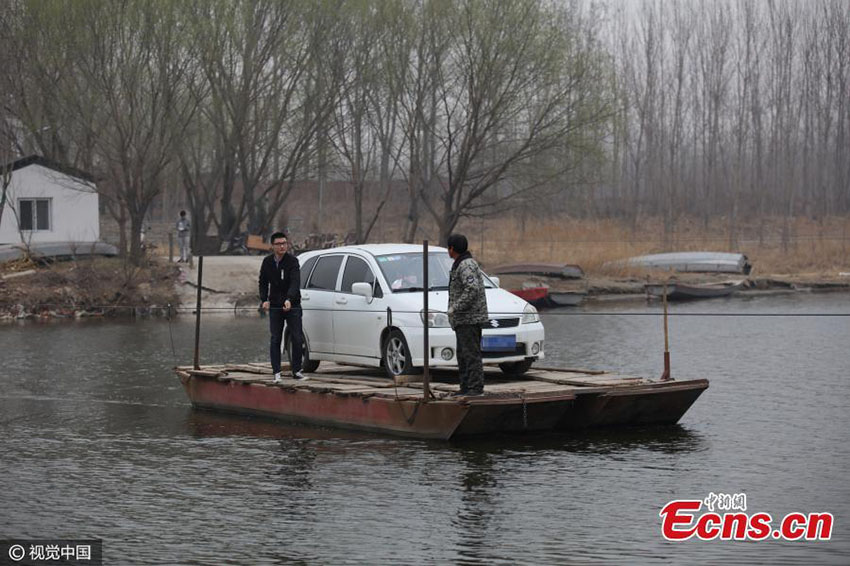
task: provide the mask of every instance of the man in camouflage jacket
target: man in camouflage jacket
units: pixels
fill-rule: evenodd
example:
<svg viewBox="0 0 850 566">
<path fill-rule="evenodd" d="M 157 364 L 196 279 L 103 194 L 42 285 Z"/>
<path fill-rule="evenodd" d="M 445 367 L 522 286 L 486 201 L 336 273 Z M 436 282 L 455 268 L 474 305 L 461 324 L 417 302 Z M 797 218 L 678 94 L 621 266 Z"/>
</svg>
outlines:
<svg viewBox="0 0 850 566">
<path fill-rule="evenodd" d="M 449 237 L 447 246 L 449 254 L 454 261 L 451 271 L 449 285 L 448 314 L 449 321 L 456 334 L 458 363 L 460 380 L 460 391 L 455 395 L 468 395 L 475 396 L 483 394 L 484 381 L 481 351 L 481 342 L 482 324 L 488 321 L 488 313 L 483 278 L 479 265 L 472 257 L 468 250 L 468 242 L 466 237 L 460 234 L 453 234 Z"/>
</svg>

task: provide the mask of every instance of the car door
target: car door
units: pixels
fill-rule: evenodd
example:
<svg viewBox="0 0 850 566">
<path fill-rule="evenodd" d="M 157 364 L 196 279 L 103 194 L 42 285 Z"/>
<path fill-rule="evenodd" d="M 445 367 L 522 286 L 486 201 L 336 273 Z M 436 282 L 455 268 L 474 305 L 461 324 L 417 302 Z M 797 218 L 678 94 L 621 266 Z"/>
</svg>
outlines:
<svg viewBox="0 0 850 566">
<path fill-rule="evenodd" d="M 336 353 L 352 356 L 380 358 L 380 345 L 379 340 L 381 332 L 386 325 L 386 304 L 383 291 L 373 269 L 365 258 L 354 254 L 348 255 L 344 266 L 339 290 L 335 293 L 334 304 L 334 326 L 336 345 Z M 371 284 L 373 289 L 373 297 L 371 301 L 360 295 L 353 294 L 351 290 L 353 283 L 364 282 Z"/>
<path fill-rule="evenodd" d="M 326 353 L 330 354 L 334 353 L 333 302 L 341 265 L 344 257 L 342 254 L 320 255 L 301 292 L 302 308 L 304 309 L 305 331 L 308 337 L 311 356 L 316 359 L 316 354 Z"/>
</svg>

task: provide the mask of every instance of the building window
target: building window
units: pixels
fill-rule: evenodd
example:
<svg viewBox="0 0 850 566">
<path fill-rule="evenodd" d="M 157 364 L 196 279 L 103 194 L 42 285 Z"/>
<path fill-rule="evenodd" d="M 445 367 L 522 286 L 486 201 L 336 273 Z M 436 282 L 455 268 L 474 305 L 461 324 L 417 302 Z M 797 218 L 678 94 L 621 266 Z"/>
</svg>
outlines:
<svg viewBox="0 0 850 566">
<path fill-rule="evenodd" d="M 51 199 L 19 199 L 19 214 L 20 230 L 25 231 L 49 231 L 51 228 Z"/>
</svg>

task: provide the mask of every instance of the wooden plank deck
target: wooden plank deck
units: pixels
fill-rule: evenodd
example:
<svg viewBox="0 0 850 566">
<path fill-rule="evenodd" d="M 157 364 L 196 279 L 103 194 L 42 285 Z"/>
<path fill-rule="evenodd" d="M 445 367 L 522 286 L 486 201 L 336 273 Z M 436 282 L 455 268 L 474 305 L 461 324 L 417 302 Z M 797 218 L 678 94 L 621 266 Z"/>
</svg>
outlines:
<svg viewBox="0 0 850 566">
<path fill-rule="evenodd" d="M 397 384 L 383 376 L 381 369 L 346 366 L 324 362 L 317 372 L 308 374 L 309 380 L 297 381 L 286 375 L 288 368 L 283 364 L 284 375 L 280 383 L 275 385 L 272 380 L 272 371 L 269 363 L 259 363 L 207 365 L 196 370 L 189 366 L 177 366 L 176 371 L 183 374 L 204 377 L 213 377 L 219 380 L 333 394 L 403 398 L 421 397 L 424 388 L 422 382 L 410 381 L 407 375 Z M 657 381 L 637 376 L 616 374 L 592 370 L 565 368 L 547 368 L 535 369 L 522 376 L 508 376 L 492 368 L 485 368 L 485 397 L 521 396 L 526 398 L 543 397 L 555 394 L 596 394 L 610 391 L 617 388 L 649 385 Z M 432 374 L 430 388 L 436 399 L 445 399 L 459 390 L 456 371 L 438 370 Z"/>
</svg>

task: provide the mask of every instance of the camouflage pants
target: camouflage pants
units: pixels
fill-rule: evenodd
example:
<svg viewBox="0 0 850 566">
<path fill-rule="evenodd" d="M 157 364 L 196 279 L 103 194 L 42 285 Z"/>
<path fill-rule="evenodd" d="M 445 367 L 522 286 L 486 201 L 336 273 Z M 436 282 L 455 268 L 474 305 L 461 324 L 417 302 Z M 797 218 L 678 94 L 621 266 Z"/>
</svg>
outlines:
<svg viewBox="0 0 850 566">
<path fill-rule="evenodd" d="M 460 379 L 460 391 L 465 392 L 483 392 L 484 382 L 483 369 L 481 351 L 481 328 L 477 325 L 459 325 L 455 327 L 457 346 L 457 355 Z"/>
</svg>

